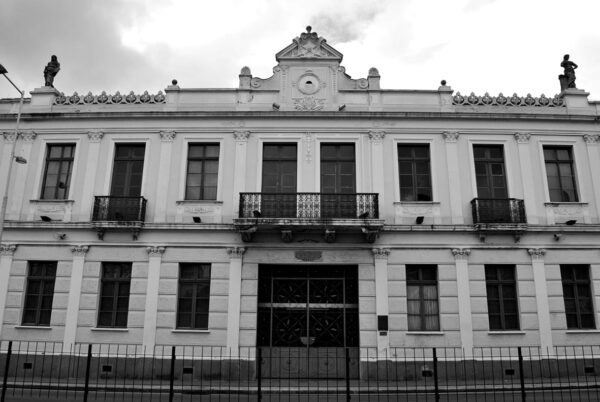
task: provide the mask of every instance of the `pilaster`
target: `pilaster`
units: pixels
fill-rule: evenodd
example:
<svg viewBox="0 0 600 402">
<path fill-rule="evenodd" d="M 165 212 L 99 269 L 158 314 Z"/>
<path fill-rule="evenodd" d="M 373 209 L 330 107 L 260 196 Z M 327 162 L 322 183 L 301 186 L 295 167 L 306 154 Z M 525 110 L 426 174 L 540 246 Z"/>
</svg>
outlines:
<svg viewBox="0 0 600 402">
<path fill-rule="evenodd" d="M 382 316 L 388 318 L 389 316 L 388 274 L 388 258 L 391 250 L 387 248 L 373 248 L 372 251 L 374 259 L 375 271 L 376 308 L 376 313 L 377 317 Z M 383 331 L 378 328 L 377 343 L 379 352 L 384 353 L 389 347 L 389 341 L 388 330 Z"/>
<path fill-rule="evenodd" d="M 458 155 L 458 147 L 457 143 L 460 136 L 458 132 L 445 132 L 442 134 L 445 141 L 445 146 L 447 166 L 448 183 L 453 183 L 457 182 L 457 178 L 461 176 Z M 462 202 L 461 195 L 461 189 L 449 188 L 449 195 L 451 214 L 451 224 L 460 224 L 464 223 Z"/>
<path fill-rule="evenodd" d="M 372 170 L 371 168 L 372 175 L 371 180 L 372 186 L 371 191 L 378 194 L 379 208 L 380 213 L 384 211 L 383 205 L 385 185 L 384 180 L 384 173 L 385 169 L 384 164 L 385 162 L 383 154 L 383 143 L 385 136 L 385 131 L 370 131 L 368 135 L 371 143 L 371 156 Z"/>
<path fill-rule="evenodd" d="M 72 258 L 72 269 L 71 273 L 67 307 L 63 343 L 63 352 L 71 352 L 76 342 L 76 335 L 78 322 L 82 283 L 83 279 L 83 273 L 85 261 L 85 257 L 90 247 L 86 245 L 71 246 Z"/>
<path fill-rule="evenodd" d="M 79 218 L 75 218 L 76 221 L 87 220 L 92 213 L 92 208 L 95 180 L 95 173 L 97 172 L 99 151 L 100 145 L 104 135 L 103 131 L 90 131 L 87 133 L 88 139 L 88 145 L 85 172 L 85 178 L 83 184 L 79 214 Z"/>
<path fill-rule="evenodd" d="M 168 191 L 171 168 L 171 159 L 173 144 L 176 135 L 176 131 L 161 131 L 160 134 L 161 142 L 159 166 L 156 195 L 156 199 L 155 222 L 166 222 L 167 207 L 169 191 Z"/>
<path fill-rule="evenodd" d="M 547 283 L 545 272 L 544 258 L 546 250 L 539 248 L 527 249 L 532 261 L 533 275 L 535 290 L 538 320 L 540 336 L 540 345 L 543 351 L 549 353 L 552 351 L 553 346 L 551 320 L 550 316 Z"/>
<path fill-rule="evenodd" d="M 226 344 L 229 349 L 231 354 L 238 350 L 239 346 L 240 319 L 241 301 L 241 291 L 242 269 L 243 255 L 246 249 L 242 247 L 234 247 L 226 249 L 230 258 L 229 281 L 227 336 Z"/>
<path fill-rule="evenodd" d="M 17 248 L 17 244 L 8 244 L 4 243 L 0 245 L 0 338 L 1 340 L 4 319 L 3 318 L 6 306 L 7 298 L 8 283 L 10 278 L 10 273 L 14 254 Z"/>
<path fill-rule="evenodd" d="M 583 138 L 586 144 L 592 185 L 593 198 L 595 201 L 596 213 L 597 219 L 600 219 L 600 175 L 597 173 L 600 172 L 600 136 L 596 135 L 585 134 Z"/>
<path fill-rule="evenodd" d="M 247 145 L 250 135 L 250 131 L 234 131 L 235 149 L 234 172 L 233 192 L 232 213 L 233 217 L 236 217 L 239 210 L 240 195 L 245 189 L 246 157 L 247 159 Z"/>
<path fill-rule="evenodd" d="M 535 189 L 532 165 L 530 151 L 530 140 L 531 136 L 529 133 L 517 132 L 514 135 L 517 144 L 520 166 L 523 188 L 524 202 L 528 223 L 538 224 L 538 218 L 539 214 L 537 210 L 537 204 L 535 196 Z"/>
<path fill-rule="evenodd" d="M 456 273 L 457 277 L 457 282 L 459 318 L 461 343 L 466 356 L 472 356 L 474 343 L 473 333 L 472 314 L 471 301 L 470 282 L 468 268 L 468 260 L 471 250 L 467 248 L 456 248 L 451 250 L 455 260 Z"/>
<path fill-rule="evenodd" d="M 29 194 L 25 194 L 27 173 L 27 164 L 22 164 L 14 163 L 13 168 L 9 196 L 8 201 L 6 219 L 19 219 L 21 210 L 25 204 L 25 200 L 29 200 Z M 38 135 L 32 131 L 23 131 L 18 134 L 22 137 L 21 149 L 15 150 L 15 155 L 22 157 L 31 163 L 30 156 L 33 143 Z M 35 198 L 39 196 L 39 194 L 33 194 L 32 197 Z"/>
<path fill-rule="evenodd" d="M 162 256 L 167 247 L 159 246 L 150 246 L 146 248 L 148 255 L 148 271 L 146 295 L 143 339 L 142 343 L 146 351 L 151 352 L 154 350 L 156 338 L 158 304 L 160 275 Z"/>
</svg>

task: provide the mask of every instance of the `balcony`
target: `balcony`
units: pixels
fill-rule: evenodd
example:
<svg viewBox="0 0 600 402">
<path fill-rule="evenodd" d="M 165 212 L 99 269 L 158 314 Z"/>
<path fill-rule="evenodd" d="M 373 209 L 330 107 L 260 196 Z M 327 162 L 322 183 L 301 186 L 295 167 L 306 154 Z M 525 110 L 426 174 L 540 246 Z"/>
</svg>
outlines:
<svg viewBox="0 0 600 402">
<path fill-rule="evenodd" d="M 137 239 L 140 230 L 145 220 L 146 206 L 147 200 L 143 197 L 127 197 L 105 196 L 95 196 L 94 205 L 92 218 L 100 239 L 103 239 L 105 233 L 107 228 L 127 229 L 132 231 L 134 240 Z"/>
<path fill-rule="evenodd" d="M 508 232 L 513 234 L 515 238 L 515 243 L 519 241 L 520 237 L 526 226 L 526 220 L 525 209 L 523 200 L 511 198 L 507 199 L 491 199 L 475 198 L 471 201 L 473 218 L 473 222 L 477 227 L 479 231 L 481 241 L 485 241 L 486 234 L 493 232 Z"/>
<path fill-rule="evenodd" d="M 283 240 L 287 242 L 292 240 L 294 230 L 299 229 L 305 231 L 309 229 L 324 230 L 326 241 L 331 242 L 335 241 L 336 233 L 342 231 L 348 232 L 358 229 L 363 233 L 369 242 L 374 242 L 383 223 L 379 220 L 378 199 L 378 194 L 372 193 L 356 193 L 344 194 L 322 193 L 240 193 L 239 218 L 234 221 L 244 241 L 251 241 L 253 235 L 258 229 L 265 230 L 273 229 L 281 230 Z"/>
</svg>

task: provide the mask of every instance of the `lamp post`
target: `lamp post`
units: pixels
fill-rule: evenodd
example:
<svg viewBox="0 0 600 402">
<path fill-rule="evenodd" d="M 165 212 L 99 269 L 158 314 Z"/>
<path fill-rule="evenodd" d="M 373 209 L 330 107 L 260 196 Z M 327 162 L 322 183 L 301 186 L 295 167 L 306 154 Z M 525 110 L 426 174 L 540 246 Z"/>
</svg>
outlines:
<svg viewBox="0 0 600 402">
<path fill-rule="evenodd" d="M 0 64 L 0 74 L 4 76 L 20 94 L 20 98 L 17 115 L 16 123 L 14 133 L 14 140 L 12 146 L 6 178 L 6 183 L 2 200 L 2 204 L 0 212 L 0 245 L 2 242 L 2 236 L 4 229 L 4 224 L 8 200 L 8 194 L 12 170 L 13 160 L 21 164 L 28 163 L 24 158 L 15 156 L 15 151 L 19 133 L 19 128 L 24 96 L 24 91 L 21 91 L 10 79 L 7 75 L 8 71 Z"/>
</svg>

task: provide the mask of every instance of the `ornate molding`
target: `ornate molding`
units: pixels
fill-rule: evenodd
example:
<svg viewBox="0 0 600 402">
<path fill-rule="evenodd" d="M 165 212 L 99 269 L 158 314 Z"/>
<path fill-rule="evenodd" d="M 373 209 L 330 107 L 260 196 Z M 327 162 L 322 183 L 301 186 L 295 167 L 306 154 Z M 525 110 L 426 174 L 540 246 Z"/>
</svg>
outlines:
<svg viewBox="0 0 600 402">
<path fill-rule="evenodd" d="M 369 139 L 374 143 L 380 143 L 384 140 L 385 134 L 385 132 L 380 130 L 371 130 L 373 131 L 369 131 L 368 136 L 369 134 Z"/>
<path fill-rule="evenodd" d="M 17 248 L 17 244 L 0 244 L 0 256 L 13 256 Z"/>
<path fill-rule="evenodd" d="M 25 131 L 20 133 L 23 140 L 23 141 L 27 142 L 31 142 L 35 140 L 37 136 L 37 134 L 33 131 Z"/>
<path fill-rule="evenodd" d="M 242 256 L 246 250 L 244 247 L 230 247 L 232 248 L 227 248 L 227 252 L 231 259 L 232 258 L 242 258 Z"/>
<path fill-rule="evenodd" d="M 102 139 L 104 135 L 104 133 L 100 131 L 90 131 L 87 133 L 89 141 L 95 143 L 99 143 Z"/>
<path fill-rule="evenodd" d="M 11 143 L 15 141 L 17 137 L 17 134 L 13 131 L 9 132 L 3 132 L 3 138 L 5 142 Z"/>
<path fill-rule="evenodd" d="M 456 248 L 451 250 L 451 251 L 453 255 L 456 260 L 467 260 L 471 252 L 471 249 L 465 248 Z"/>
<path fill-rule="evenodd" d="M 539 97 L 534 97 L 530 94 L 524 97 L 516 95 L 516 93 L 511 96 L 505 96 L 501 93 L 497 96 L 490 96 L 487 92 L 482 96 L 476 96 L 473 92 L 468 96 L 464 96 L 457 92 L 452 99 L 452 103 L 455 105 L 466 106 L 496 106 L 541 107 L 563 107 L 565 106 L 563 98 L 556 94 L 553 98 L 548 98 L 543 94 Z"/>
<path fill-rule="evenodd" d="M 457 142 L 460 135 L 459 132 L 451 132 L 447 131 L 442 133 L 445 142 L 450 143 L 455 143 Z"/>
<path fill-rule="evenodd" d="M 302 98 L 293 98 L 294 104 L 294 108 L 299 111 L 315 111 L 322 110 L 324 107 L 325 99 L 319 99 L 312 96 L 307 96 Z"/>
<path fill-rule="evenodd" d="M 167 247 L 161 246 L 150 246 L 146 248 L 147 254 L 148 252 L 149 257 L 159 257 L 165 252 L 166 248 Z"/>
<path fill-rule="evenodd" d="M 533 249 L 528 249 L 528 253 L 529 253 L 532 259 L 537 260 L 541 260 L 543 259 L 546 252 L 546 250 L 542 248 L 531 248 Z"/>
<path fill-rule="evenodd" d="M 372 251 L 373 255 L 375 259 L 387 259 L 391 251 L 389 248 L 373 248 Z"/>
<path fill-rule="evenodd" d="M 314 140 L 314 134 L 310 132 L 306 132 L 304 135 L 303 140 L 305 147 L 306 154 L 305 155 L 305 159 L 308 163 L 312 161 L 313 154 L 312 156 L 313 149 L 312 151 Z"/>
<path fill-rule="evenodd" d="M 146 90 L 142 95 L 134 94 L 132 90 L 128 95 L 121 95 L 119 91 L 114 94 L 108 94 L 104 91 L 99 95 L 94 95 L 90 92 L 84 96 L 80 96 L 76 91 L 70 97 L 61 92 L 55 99 L 53 104 L 58 105 L 87 104 L 162 104 L 166 102 L 166 97 L 160 90 L 156 95 L 150 94 Z"/>
<path fill-rule="evenodd" d="M 240 142 L 247 142 L 250 136 L 251 132 L 247 130 L 237 130 L 233 132 L 233 133 L 235 141 Z"/>
<path fill-rule="evenodd" d="M 583 138 L 586 144 L 595 144 L 599 142 L 600 142 L 600 136 L 598 135 L 585 134 L 584 136 L 583 134 Z"/>
<path fill-rule="evenodd" d="M 89 246 L 85 245 L 77 245 L 71 247 L 71 251 L 74 257 L 75 256 L 85 256 L 87 253 L 89 249 Z"/>
<path fill-rule="evenodd" d="M 176 131 L 171 130 L 169 131 L 160 131 L 160 137 L 162 142 L 173 142 L 175 137 L 176 137 Z"/>
<path fill-rule="evenodd" d="M 520 144 L 524 144 L 529 143 L 531 135 L 528 133 L 516 132 L 514 135 L 516 141 Z"/>
</svg>

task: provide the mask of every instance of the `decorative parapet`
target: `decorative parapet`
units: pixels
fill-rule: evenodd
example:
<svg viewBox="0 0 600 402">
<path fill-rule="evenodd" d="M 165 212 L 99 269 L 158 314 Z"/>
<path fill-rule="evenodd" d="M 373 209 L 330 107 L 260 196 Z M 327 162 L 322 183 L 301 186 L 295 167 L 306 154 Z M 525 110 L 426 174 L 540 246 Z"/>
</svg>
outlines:
<svg viewBox="0 0 600 402">
<path fill-rule="evenodd" d="M 478 96 L 472 93 L 468 96 L 464 96 L 457 92 L 452 99 L 452 105 L 469 106 L 508 106 L 531 107 L 565 107 L 563 99 L 557 95 L 552 98 L 548 98 L 543 94 L 539 97 L 532 97 L 530 93 L 524 97 L 518 96 L 516 93 L 509 97 L 504 96 L 501 92 L 498 96 L 491 97 L 487 92 L 484 96 Z"/>
<path fill-rule="evenodd" d="M 13 256 L 17 248 L 17 244 L 0 244 L 0 256 Z"/>
<path fill-rule="evenodd" d="M 532 259 L 537 260 L 541 260 L 543 259 L 546 252 L 546 250 L 541 248 L 531 248 L 533 249 L 528 249 L 528 253 L 529 253 Z"/>
<path fill-rule="evenodd" d="M 375 259 L 387 259 L 391 251 L 389 248 L 373 248 L 372 251 L 373 254 Z"/>
<path fill-rule="evenodd" d="M 83 245 L 77 245 L 71 247 L 71 251 L 74 257 L 75 256 L 85 256 L 87 253 L 89 249 L 89 246 Z"/>
<path fill-rule="evenodd" d="M 156 94 L 152 95 L 145 91 L 142 95 L 134 94 L 132 90 L 128 95 L 121 95 L 118 91 L 114 94 L 107 94 L 103 91 L 100 95 L 93 95 L 90 91 L 86 96 L 81 96 L 76 92 L 70 96 L 66 96 L 62 92 L 55 98 L 54 103 L 56 105 L 92 104 L 164 104 L 166 99 L 165 95 L 160 91 Z"/>
</svg>

